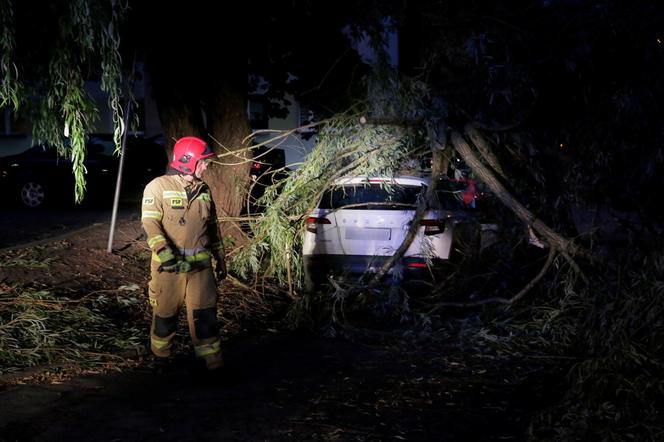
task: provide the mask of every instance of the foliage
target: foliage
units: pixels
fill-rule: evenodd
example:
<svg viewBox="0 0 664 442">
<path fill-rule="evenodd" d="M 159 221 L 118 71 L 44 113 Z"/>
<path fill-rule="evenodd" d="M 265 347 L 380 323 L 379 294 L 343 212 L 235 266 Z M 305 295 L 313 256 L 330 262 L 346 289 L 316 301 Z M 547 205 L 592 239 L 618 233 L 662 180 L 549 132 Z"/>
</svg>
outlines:
<svg viewBox="0 0 664 442">
<path fill-rule="evenodd" d="M 502 355 L 525 355 L 551 362 L 553 374 L 563 369 L 569 373 L 547 389 L 548 406 L 532 423 L 532 436 L 537 439 L 568 440 L 656 440 L 662 438 L 662 326 L 662 252 L 653 252 L 660 243 L 662 212 L 658 198 L 662 161 L 661 128 L 658 119 L 661 102 L 661 37 L 656 37 L 663 8 L 640 3 L 635 6 L 606 1 L 559 3 L 497 2 L 487 7 L 450 2 L 444 4 L 418 3 L 397 17 L 405 46 L 422 56 L 403 68 L 426 80 L 420 94 L 404 94 L 418 104 L 421 127 L 460 127 L 473 120 L 493 142 L 491 148 L 506 173 L 505 186 L 534 213 L 567 235 L 583 234 L 577 239 L 591 250 L 594 262 L 582 262 L 575 269 L 559 257 L 552 270 L 529 296 L 529 302 L 498 309 L 488 306 L 477 315 L 471 315 L 462 337 L 470 345 Z M 524 250 L 525 225 L 502 218 L 500 225 L 511 232 L 513 243 L 487 249 L 479 259 L 470 259 L 453 268 L 449 279 L 429 297 L 410 298 L 410 311 L 417 315 L 444 296 L 465 300 L 469 297 L 503 295 L 523 286 L 538 260 Z M 597 232 L 582 230 L 574 216 L 589 216 L 595 204 L 633 211 L 634 226 L 621 225 L 611 233 L 596 224 Z M 300 221 L 310 204 L 304 204 L 299 212 L 284 211 L 269 220 L 259 238 L 288 234 L 288 241 L 273 243 L 292 251 L 302 228 L 289 215 Z M 327 317 L 341 318 L 363 299 L 355 292 L 337 290 L 321 301 L 307 296 L 297 300 L 297 311 L 315 311 L 317 301 L 328 302 Z M 368 89 L 369 117 L 382 108 L 389 111 L 380 118 L 389 120 L 399 106 L 402 81 L 393 79 L 391 88 Z M 293 262 L 264 255 L 255 264 L 286 268 Z M 314 173 L 307 177 L 313 189 L 325 183 Z M 321 170 L 335 156 L 326 155 L 316 167 Z M 266 239 L 262 253 L 273 253 L 271 239 Z M 285 271 L 275 273 L 284 280 Z M 648 234 L 648 240 L 634 236 Z"/>
<path fill-rule="evenodd" d="M 458 1 L 414 4 L 396 16 L 403 45 L 402 70 L 408 74 L 422 76 L 433 92 L 448 104 L 450 123 L 472 121 L 487 130 L 495 144 L 493 151 L 508 175 L 510 189 L 534 212 L 544 214 L 567 234 L 574 234 L 569 212 L 572 205 L 605 204 L 641 212 L 647 219 L 663 219 L 657 189 L 661 187 L 662 137 L 658 116 L 662 111 L 662 88 L 660 77 L 663 42 L 660 29 L 664 8 L 649 2 L 626 4 L 607 0 L 594 2 L 560 2 L 504 1 L 470 4 Z"/>
<path fill-rule="evenodd" d="M 302 167 L 294 171 L 284 180 L 267 188 L 259 203 L 267 208 L 250 222 L 252 236 L 251 243 L 236 254 L 231 264 L 234 271 L 245 277 L 250 273 L 259 273 L 275 278 L 283 284 L 287 284 L 289 271 L 292 279 L 291 283 L 299 286 L 302 278 L 301 243 L 304 222 L 309 212 L 314 208 L 324 189 L 337 178 L 354 175 L 375 176 L 395 176 L 405 160 L 423 151 L 418 142 L 421 138 L 415 129 L 391 125 L 361 124 L 360 119 L 365 113 L 356 112 L 338 116 L 325 122 L 319 132 L 316 146 Z"/>
<path fill-rule="evenodd" d="M 664 155 L 662 144 L 662 46 L 661 25 L 664 9 L 656 3 L 520 1 L 490 2 L 411 2 L 399 9 L 390 2 L 372 2 L 383 16 L 392 15 L 402 43 L 402 71 L 420 80 L 411 82 L 390 72 L 379 70 L 381 81 L 367 85 L 365 103 L 322 123 L 314 152 L 300 169 L 264 193 L 265 212 L 248 221 L 252 240 L 232 257 L 231 268 L 240 275 L 260 274 L 296 289 L 301 281 L 300 241 L 304 220 L 324 187 L 337 177 L 350 174 L 395 174 L 404 159 L 428 149 L 436 128 L 460 128 L 470 121 L 482 127 L 493 143 L 492 151 L 505 171 L 506 187 L 536 215 L 583 242 L 593 253 L 594 263 L 580 263 L 587 282 L 561 259 L 527 303 L 500 309 L 487 308 L 466 318 L 460 339 L 488 352 L 549 358 L 570 371 L 557 402 L 533 422 L 534 437 L 556 439 L 653 439 L 662 438 L 662 270 L 664 266 L 661 252 L 651 252 L 661 240 L 661 195 Z M 115 23 L 119 16 L 87 15 L 88 2 L 74 1 L 61 23 L 56 47 L 70 46 L 74 53 L 57 52 L 41 90 L 47 98 L 38 132 L 57 145 L 63 126 L 72 134 L 72 145 L 58 144 L 63 151 L 72 152 L 80 172 L 82 137 L 89 130 L 93 113 L 81 88 L 85 75 L 81 66 L 92 61 L 91 49 L 101 41 L 106 85 L 119 84 L 116 27 L 98 28 L 91 16 Z M 297 92 L 305 99 L 326 91 L 328 75 L 338 64 L 317 63 L 312 54 L 343 58 L 336 50 L 344 45 L 311 37 L 319 23 L 305 15 L 292 16 L 306 23 L 306 33 L 295 24 L 284 26 L 279 9 L 288 2 L 274 3 L 268 13 L 257 18 L 259 39 L 273 44 L 254 58 L 252 69 L 265 76 L 277 64 L 283 77 L 267 95 L 281 95 L 289 81 L 283 73 L 292 70 L 308 86 Z M 407 299 L 411 311 L 437 303 L 442 296 L 463 297 L 504 294 L 526 279 L 520 259 L 528 258 L 520 239 L 487 250 L 477 259 L 463 260 L 429 298 Z M 574 221 L 574 205 L 589 215 L 594 204 L 634 211 L 639 232 L 649 231 L 647 241 L 626 240 L 615 248 L 615 231 L 603 237 L 581 229 Z M 6 0 L 1 5 L 3 32 L 0 38 L 3 105 L 21 103 L 21 64 L 11 62 L 15 44 L 10 3 Z M 375 293 L 342 290 L 333 293 L 329 314 L 340 319 L 352 302 L 362 302 Z M 197 109 L 208 90 L 192 80 L 183 91 L 192 93 Z M 310 312 L 318 300 L 300 296 L 295 308 Z M 525 226 L 506 222 L 501 224 L 518 239 Z M 117 127 L 120 121 L 117 96 L 108 86 Z M 320 75 L 308 78 L 294 66 L 316 69 Z M 307 43 L 291 53 L 290 40 Z M 340 81 L 329 95 L 341 96 Z M 339 28 L 340 17 L 336 14 L 331 26 Z M 319 108 L 338 110 L 326 102 Z M 215 26 L 201 26 L 209 34 Z"/>
<path fill-rule="evenodd" d="M 664 382 L 660 375 L 664 370 L 664 327 L 661 319 L 664 314 L 664 255 L 659 251 L 654 253 L 636 254 L 623 261 L 606 264 L 606 275 L 597 275 L 588 286 L 572 287 L 559 304 L 561 314 L 551 318 L 547 325 L 553 339 L 548 345 L 560 352 L 565 349 L 580 360 L 570 368 L 568 377 L 570 386 L 559 404 L 541 414 L 538 422 L 541 430 L 549 428 L 556 440 L 600 438 L 604 440 L 659 440 L 664 434 L 662 399 L 664 395 Z"/>
<path fill-rule="evenodd" d="M 100 293 L 93 293 L 83 299 L 72 299 L 45 291 L 32 291 L 19 288 L 3 286 L 0 292 L 0 367 L 15 369 L 44 364 L 54 364 L 72 362 L 83 364 L 91 364 L 112 357 L 114 352 L 138 345 L 143 333 L 137 326 L 135 319 L 141 315 L 144 302 L 140 299 L 128 288 L 121 287 L 116 291 L 104 291 Z M 116 316 L 121 315 L 133 317 L 133 324 L 122 323 L 106 315 L 114 310 Z"/>
<path fill-rule="evenodd" d="M 16 65 L 12 60 L 12 56 L 16 44 L 14 36 L 14 17 L 11 0 L 5 0 L 0 3 L 0 22 L 2 26 L 2 33 L 0 37 L 0 108 L 10 105 L 17 111 L 23 98 L 22 93 L 23 86 L 18 78 L 18 69 Z"/>
<path fill-rule="evenodd" d="M 87 0 L 75 0 L 29 9 L 22 5 L 16 6 L 17 14 L 9 1 L 2 3 L 3 31 L 0 41 L 2 65 L 2 84 L 0 102 L 4 107 L 10 101 L 17 112 L 21 103 L 27 103 L 32 107 L 33 137 L 39 143 L 47 143 L 56 147 L 60 155 L 67 156 L 71 159 L 76 183 L 75 198 L 78 203 L 82 200 L 85 190 L 85 171 L 84 161 L 86 154 L 85 142 L 88 134 L 94 131 L 98 110 L 94 101 L 85 90 L 85 82 L 100 72 L 102 90 L 107 93 L 114 124 L 114 140 L 118 151 L 124 127 L 121 104 L 122 90 L 122 80 L 118 28 L 127 7 L 125 1 Z M 19 41 L 27 50 L 19 56 L 13 53 L 16 38 L 14 34 L 25 36 L 26 41 Z M 34 22 L 41 27 L 39 36 L 22 34 L 26 31 L 17 28 L 21 26 L 31 28 L 29 32 L 34 32 Z M 96 62 L 99 66 L 96 70 L 91 68 Z M 57 23 L 57 30 L 53 30 L 53 23 Z M 48 50 L 41 46 L 46 43 Z"/>
<path fill-rule="evenodd" d="M 41 260 L 31 259 L 26 259 L 19 257 L 4 261 L 0 263 L 0 267 L 14 267 L 37 268 L 47 268 L 49 265 L 50 259 Z"/>
<path fill-rule="evenodd" d="M 660 440 L 664 432 L 661 399 L 664 393 L 664 382 L 659 374 L 664 370 L 664 330 L 661 319 L 664 309 L 663 287 L 664 257 L 661 251 L 632 254 L 629 258 L 613 259 L 585 267 L 593 270 L 587 283 L 582 281 L 573 269 L 560 260 L 556 263 L 557 271 L 550 274 L 544 283 L 539 285 L 531 295 L 532 301 L 527 304 L 513 306 L 508 310 L 487 307 L 476 315 L 469 315 L 470 322 L 463 332 L 464 345 L 482 353 L 506 357 L 524 357 L 548 363 L 548 372 L 556 374 L 532 393 L 545 397 L 544 406 L 531 421 L 530 436 L 533 440 Z M 466 265 L 467 278 L 476 278 L 477 274 Z"/>
<path fill-rule="evenodd" d="M 471 336 L 489 348 L 508 354 L 533 353 L 559 361 L 557 365 L 570 371 L 560 390 L 565 392 L 560 400 L 532 424 L 535 439 L 570 440 L 656 440 L 662 438 L 662 384 L 661 271 L 661 196 L 662 140 L 660 118 L 663 92 L 659 74 L 663 58 L 660 26 L 664 8 L 645 1 L 627 5 L 610 1 L 586 2 L 523 2 L 470 4 L 459 2 L 415 4 L 400 16 L 403 41 L 418 55 L 403 67 L 427 77 L 430 88 L 450 105 L 450 123 L 473 121 L 493 140 L 492 149 L 506 173 L 506 186 L 527 207 L 561 231 L 578 238 L 592 253 L 594 263 L 579 262 L 587 282 L 562 262 L 556 262 L 557 271 L 538 286 L 528 305 L 511 307 L 510 312 L 488 310 Z M 449 283 L 467 297 L 492 278 L 478 278 L 481 269 L 466 268 Z M 630 221 L 608 230 L 600 208 L 620 209 Z M 594 215 L 592 231 L 577 221 Z M 518 273 L 509 267 L 504 274 Z"/>
</svg>

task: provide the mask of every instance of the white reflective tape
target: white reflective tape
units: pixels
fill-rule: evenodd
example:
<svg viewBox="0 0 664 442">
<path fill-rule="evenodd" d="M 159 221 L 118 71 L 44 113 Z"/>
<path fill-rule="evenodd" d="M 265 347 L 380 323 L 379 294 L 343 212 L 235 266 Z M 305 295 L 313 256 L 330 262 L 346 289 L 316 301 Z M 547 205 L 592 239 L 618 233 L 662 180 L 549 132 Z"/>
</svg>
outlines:
<svg viewBox="0 0 664 442">
<path fill-rule="evenodd" d="M 164 199 L 169 198 L 181 198 L 186 199 L 187 195 L 186 192 L 178 191 L 164 191 L 163 193 L 163 197 Z"/>
<path fill-rule="evenodd" d="M 151 339 L 151 343 L 154 347 L 155 348 L 159 350 L 163 350 L 169 348 L 171 345 L 171 340 L 167 339 L 157 338 L 159 337 L 152 336 Z"/>
<path fill-rule="evenodd" d="M 157 244 L 162 241 L 165 241 L 165 237 L 161 235 L 158 235 L 148 239 L 147 242 L 149 247 L 152 248 Z"/>
<path fill-rule="evenodd" d="M 142 213 L 142 219 L 158 219 L 158 220 L 162 219 L 163 215 L 161 212 L 157 211 L 150 211 L 144 210 Z"/>
<path fill-rule="evenodd" d="M 213 343 L 195 346 L 195 355 L 200 358 L 216 354 L 221 352 L 221 344 L 219 339 Z"/>
</svg>

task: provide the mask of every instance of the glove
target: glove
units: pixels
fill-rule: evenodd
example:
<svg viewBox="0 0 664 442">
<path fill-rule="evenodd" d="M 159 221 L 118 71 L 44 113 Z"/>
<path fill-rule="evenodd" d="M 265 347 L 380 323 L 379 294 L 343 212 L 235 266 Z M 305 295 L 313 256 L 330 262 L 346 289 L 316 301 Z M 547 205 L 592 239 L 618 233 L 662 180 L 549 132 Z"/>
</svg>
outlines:
<svg viewBox="0 0 664 442">
<path fill-rule="evenodd" d="M 156 253 L 161 263 L 158 269 L 159 272 L 168 272 L 170 273 L 177 272 L 177 266 L 178 262 L 170 248 L 164 247 Z"/>
<path fill-rule="evenodd" d="M 169 248 L 164 248 L 158 252 L 157 255 L 161 261 L 158 272 L 176 273 L 185 273 L 191 271 L 192 267 L 190 263 L 181 259 L 177 259 Z"/>
<path fill-rule="evenodd" d="M 192 264 L 189 262 L 184 260 L 180 260 L 177 265 L 178 267 L 177 273 L 186 273 L 192 270 Z"/>
<path fill-rule="evenodd" d="M 174 258 L 173 258 L 165 262 L 162 262 L 158 268 L 158 272 L 177 273 L 178 271 L 178 261 Z"/>
<path fill-rule="evenodd" d="M 224 257 L 219 255 L 215 255 L 216 264 L 215 266 L 214 273 L 217 280 L 217 281 L 221 281 L 225 279 L 227 275 L 227 271 Z"/>
</svg>

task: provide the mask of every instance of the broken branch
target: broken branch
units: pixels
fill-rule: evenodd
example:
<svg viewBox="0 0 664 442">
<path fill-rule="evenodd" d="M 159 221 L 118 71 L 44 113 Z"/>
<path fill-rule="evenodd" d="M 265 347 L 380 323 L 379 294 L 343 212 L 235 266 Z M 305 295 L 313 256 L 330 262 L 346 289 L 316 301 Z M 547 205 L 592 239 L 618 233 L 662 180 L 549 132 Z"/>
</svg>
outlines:
<svg viewBox="0 0 664 442">
<path fill-rule="evenodd" d="M 553 247 L 549 247 L 549 252 L 547 260 L 538 274 L 518 293 L 514 296 L 510 298 L 494 297 L 474 302 L 467 303 L 453 302 L 445 302 L 436 304 L 428 313 L 429 314 L 433 313 L 442 307 L 458 307 L 467 308 L 490 304 L 500 304 L 511 305 L 525 296 L 541 279 L 546 273 L 553 262 L 556 254 L 556 249 Z"/>
</svg>

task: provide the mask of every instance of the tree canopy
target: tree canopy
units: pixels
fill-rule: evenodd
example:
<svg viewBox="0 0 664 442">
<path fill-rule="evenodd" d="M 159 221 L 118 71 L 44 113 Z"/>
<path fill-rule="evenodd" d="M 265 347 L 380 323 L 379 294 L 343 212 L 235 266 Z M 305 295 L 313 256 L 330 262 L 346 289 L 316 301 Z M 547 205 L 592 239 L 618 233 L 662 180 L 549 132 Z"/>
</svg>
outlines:
<svg viewBox="0 0 664 442">
<path fill-rule="evenodd" d="M 59 1 L 36 5 L 31 2 L 14 2 L 6 0 L 1 3 L 3 29 L 0 50 L 2 49 L 0 107 L 11 105 L 16 112 L 22 112 L 33 121 L 33 134 L 38 142 L 46 142 L 56 147 L 60 153 L 71 158 L 76 179 L 76 196 L 79 201 L 85 191 L 84 165 L 86 135 L 94 129 L 98 111 L 97 106 L 84 87 L 86 81 L 94 78 L 100 80 L 101 87 L 108 95 L 108 105 L 112 112 L 115 127 L 114 138 L 117 147 L 120 142 L 123 114 L 121 101 L 124 95 L 118 27 L 127 7 L 121 2 Z"/>
<path fill-rule="evenodd" d="M 249 73 L 267 78 L 271 113 L 280 114 L 285 91 L 315 106 L 322 116 L 317 145 L 305 165 L 265 195 L 266 213 L 252 225 L 252 241 L 233 252 L 237 274 L 256 272 L 297 289 L 299 235 L 303 218 L 323 185 L 340 173 L 396 173 L 402 159 L 426 150 L 449 159 L 463 159 L 511 211 L 499 219 L 518 240 L 517 245 L 483 252 L 491 273 L 465 268 L 433 292 L 441 297 L 420 318 L 450 306 L 441 294 L 477 292 L 480 281 L 489 301 L 499 293 L 502 305 L 525 299 L 518 290 L 533 287 L 523 276 L 536 274 L 534 296 L 519 314 L 530 319 L 524 323 L 513 317 L 492 323 L 510 339 L 510 352 L 528 349 L 574 358 L 566 395 L 536 423 L 562 439 L 642 437 L 661 433 L 661 413 L 651 404 L 663 385 L 651 375 L 662 371 L 662 312 L 661 198 L 663 153 L 661 120 L 664 7 L 652 2 L 558 0 L 393 2 L 389 1 L 336 2 L 278 1 L 252 9 L 248 3 L 239 9 L 203 1 L 180 6 L 160 5 L 156 16 L 152 5 L 98 0 L 60 1 L 41 7 L 5 0 L 0 2 L 3 27 L 0 37 L 0 104 L 16 108 L 34 102 L 35 134 L 72 156 L 79 177 L 84 153 L 83 138 L 93 125 L 94 109 L 82 83 L 94 75 L 102 80 L 120 134 L 123 65 L 137 49 L 145 56 L 167 141 L 186 132 L 214 140 L 217 152 L 246 158 L 246 138 L 251 132 L 245 112 Z M 210 178 L 214 198 L 222 202 L 220 215 L 231 218 L 239 213 L 248 181 L 248 162 L 232 166 L 219 166 Z M 372 36 L 375 49 L 381 51 L 380 34 L 392 28 L 399 37 L 399 70 L 378 62 L 370 74 L 346 36 Z M 527 263 L 546 261 L 541 272 L 523 272 L 511 263 L 529 230 L 551 249 Z M 506 273 L 522 286 L 508 286 Z M 565 428 L 552 428 L 551 422 L 564 422 Z M 71 138 L 69 146 L 62 141 L 63 132 Z"/>
</svg>

